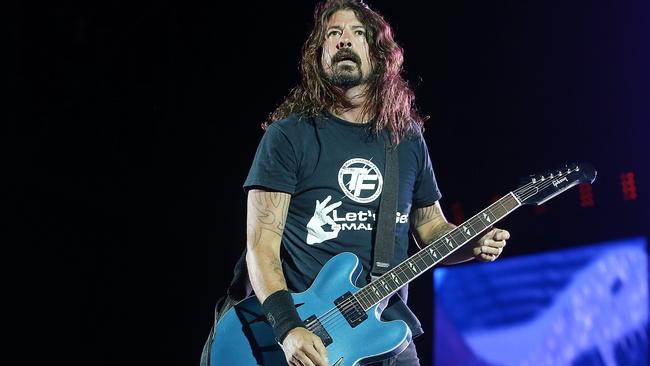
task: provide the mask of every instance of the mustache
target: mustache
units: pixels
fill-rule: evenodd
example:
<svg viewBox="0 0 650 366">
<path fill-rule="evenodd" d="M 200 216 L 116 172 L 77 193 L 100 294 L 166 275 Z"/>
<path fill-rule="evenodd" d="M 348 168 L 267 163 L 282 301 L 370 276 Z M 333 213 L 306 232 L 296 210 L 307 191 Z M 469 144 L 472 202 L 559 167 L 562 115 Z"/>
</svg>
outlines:
<svg viewBox="0 0 650 366">
<path fill-rule="evenodd" d="M 357 54 L 352 51 L 348 49 L 342 49 L 335 54 L 332 59 L 332 63 L 336 63 L 340 62 L 344 60 L 351 60 L 357 64 L 361 64 L 361 60 L 360 58 Z"/>
</svg>

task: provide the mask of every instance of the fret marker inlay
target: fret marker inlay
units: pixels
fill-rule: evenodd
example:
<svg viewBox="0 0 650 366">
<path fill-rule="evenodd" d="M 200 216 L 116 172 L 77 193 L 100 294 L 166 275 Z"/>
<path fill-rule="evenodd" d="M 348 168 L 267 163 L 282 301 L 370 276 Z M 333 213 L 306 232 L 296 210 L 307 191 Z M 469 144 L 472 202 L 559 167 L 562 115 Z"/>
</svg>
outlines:
<svg viewBox="0 0 650 366">
<path fill-rule="evenodd" d="M 390 288 L 386 282 L 382 280 L 381 282 L 384 287 L 387 291 L 390 291 Z"/>
<path fill-rule="evenodd" d="M 471 233 L 469 229 L 468 230 L 467 226 L 463 226 L 463 229 L 466 234 L 471 235 Z"/>
<path fill-rule="evenodd" d="M 453 248 L 453 241 L 452 243 L 448 237 L 446 237 L 445 240 L 448 245 L 452 248 Z"/>
<path fill-rule="evenodd" d="M 376 296 L 381 297 L 381 294 L 380 293 L 375 286 L 372 286 L 372 290 L 373 290 Z"/>
</svg>

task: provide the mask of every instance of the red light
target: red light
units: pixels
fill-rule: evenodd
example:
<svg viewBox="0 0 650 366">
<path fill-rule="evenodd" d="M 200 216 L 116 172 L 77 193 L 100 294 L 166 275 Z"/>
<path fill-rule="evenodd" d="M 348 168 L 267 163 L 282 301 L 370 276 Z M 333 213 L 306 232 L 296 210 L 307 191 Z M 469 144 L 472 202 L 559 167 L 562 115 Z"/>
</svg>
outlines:
<svg viewBox="0 0 650 366">
<path fill-rule="evenodd" d="M 594 203 L 592 187 L 590 184 L 580 184 L 579 186 L 580 204 L 581 207 L 593 207 Z"/>
<path fill-rule="evenodd" d="M 533 209 L 535 214 L 539 215 L 543 214 L 547 212 L 547 206 L 543 205 L 538 205 L 533 207 L 535 208 Z"/>
<path fill-rule="evenodd" d="M 464 221 L 464 217 L 463 213 L 462 206 L 460 203 L 456 202 L 451 205 L 451 210 L 454 224 L 458 225 Z"/>
<path fill-rule="evenodd" d="M 623 192 L 623 199 L 627 201 L 633 200 L 637 200 L 637 193 L 635 181 L 635 177 L 633 172 L 625 172 L 620 175 L 622 192 Z"/>
</svg>

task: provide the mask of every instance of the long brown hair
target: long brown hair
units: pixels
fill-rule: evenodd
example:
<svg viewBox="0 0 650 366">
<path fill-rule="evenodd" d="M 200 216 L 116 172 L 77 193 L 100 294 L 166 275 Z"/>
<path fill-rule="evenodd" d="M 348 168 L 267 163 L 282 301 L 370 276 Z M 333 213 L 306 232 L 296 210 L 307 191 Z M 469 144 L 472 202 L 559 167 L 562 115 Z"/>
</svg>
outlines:
<svg viewBox="0 0 650 366">
<path fill-rule="evenodd" d="M 362 110 L 362 115 L 372 117 L 372 128 L 374 133 L 378 133 L 385 128 L 390 131 L 395 143 L 407 134 L 423 129 L 423 122 L 428 118 L 420 116 L 414 103 L 415 95 L 402 76 L 403 50 L 394 40 L 391 28 L 381 15 L 368 7 L 362 0 L 327 0 L 319 3 L 314 11 L 314 28 L 303 46 L 300 66 L 301 78 L 299 83 L 263 124 L 264 128 L 276 121 L 295 113 L 309 117 L 317 116 L 327 110 L 346 111 L 353 108 L 352 103 L 345 98 L 344 90 L 335 86 L 325 77 L 320 61 L 326 31 L 325 27 L 331 15 L 340 10 L 352 10 L 366 29 L 373 71 L 369 77 L 365 94 L 366 102 Z"/>
</svg>

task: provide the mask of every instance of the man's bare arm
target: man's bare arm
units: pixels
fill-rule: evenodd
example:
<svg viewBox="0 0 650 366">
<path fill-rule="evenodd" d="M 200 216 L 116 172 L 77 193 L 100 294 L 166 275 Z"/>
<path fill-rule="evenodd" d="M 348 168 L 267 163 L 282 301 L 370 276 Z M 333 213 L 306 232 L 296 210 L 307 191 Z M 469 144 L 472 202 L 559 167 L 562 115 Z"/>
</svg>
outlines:
<svg viewBox="0 0 650 366">
<path fill-rule="evenodd" d="M 281 240 L 285 225 L 291 196 L 287 193 L 258 190 L 253 189 L 248 192 L 247 207 L 247 252 L 246 261 L 252 287 L 260 303 L 264 303 L 269 296 L 279 291 L 288 289 L 282 269 L 280 257 Z M 295 365 L 311 365 L 324 366 L 328 365 L 327 356 L 327 351 L 320 338 L 303 327 L 298 326 L 287 332 L 282 344 L 282 348 L 288 364 Z"/>
<path fill-rule="evenodd" d="M 280 251 L 281 241 L 291 196 L 287 193 L 258 190 L 254 189 L 248 192 L 247 209 L 247 253 L 246 260 L 251 283 L 253 289 L 260 302 L 264 301 L 269 295 L 279 290 L 287 290 L 287 285 L 282 270 L 280 258 Z"/>
</svg>

